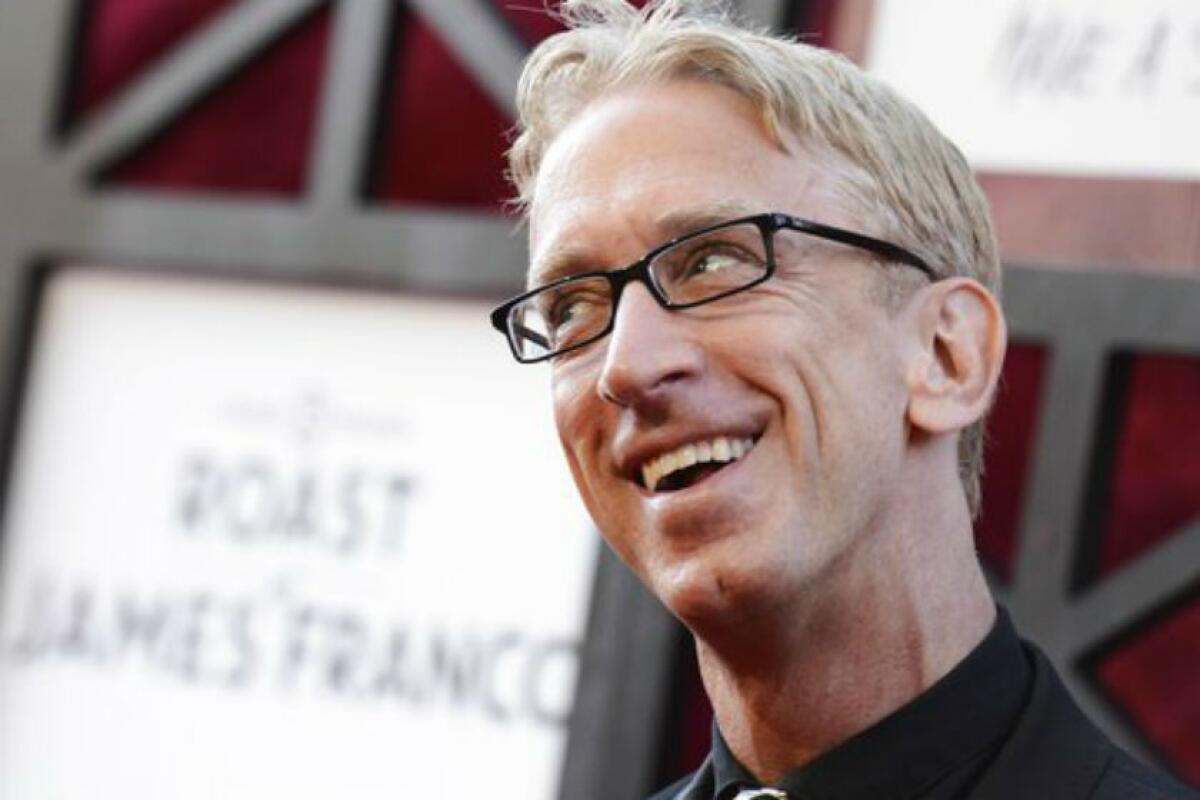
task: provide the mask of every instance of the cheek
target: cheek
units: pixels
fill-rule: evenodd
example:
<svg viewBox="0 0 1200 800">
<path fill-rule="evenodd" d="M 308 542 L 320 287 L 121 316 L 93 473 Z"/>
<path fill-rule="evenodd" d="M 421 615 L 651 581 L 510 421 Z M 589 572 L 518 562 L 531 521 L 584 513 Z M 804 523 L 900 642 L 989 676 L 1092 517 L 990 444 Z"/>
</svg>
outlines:
<svg viewBox="0 0 1200 800">
<path fill-rule="evenodd" d="M 578 487 L 585 501 L 590 505 L 589 478 L 597 473 L 600 451 L 599 444 L 605 440 L 603 410 L 591 383 L 584 376 L 566 371 L 555 371 L 552 381 L 552 398 L 556 427 L 563 450 Z"/>
<path fill-rule="evenodd" d="M 852 341 L 835 333 L 844 329 L 831 325 L 801 325 L 794 321 L 777 320 L 769 347 L 760 347 L 752 360 L 753 368 L 745 373 L 777 404 L 787 458 L 800 472 L 804 486 L 819 497 L 831 489 L 841 471 L 856 464 L 867 444 L 881 436 L 881 412 L 892 404 L 880 355 L 857 345 L 859 336 Z"/>
<path fill-rule="evenodd" d="M 741 363 L 748 365 L 742 374 L 756 391 L 770 398 L 774 403 L 785 435 L 790 443 L 789 447 L 803 446 L 804 451 L 819 443 L 819 429 L 823 408 L 828 402 L 822 353 L 829 345 L 791 321 L 781 320 L 770 323 L 766 329 L 773 331 L 768 341 L 759 340 L 758 345 Z M 791 458 L 801 458 L 801 452 L 792 452 Z"/>
<path fill-rule="evenodd" d="M 591 398 L 597 397 L 591 388 L 592 384 L 578 371 L 555 365 L 551 383 L 552 402 L 556 426 L 560 437 L 565 447 L 569 450 L 586 436 L 588 424 L 597 422 L 593 409 L 589 408 Z"/>
</svg>

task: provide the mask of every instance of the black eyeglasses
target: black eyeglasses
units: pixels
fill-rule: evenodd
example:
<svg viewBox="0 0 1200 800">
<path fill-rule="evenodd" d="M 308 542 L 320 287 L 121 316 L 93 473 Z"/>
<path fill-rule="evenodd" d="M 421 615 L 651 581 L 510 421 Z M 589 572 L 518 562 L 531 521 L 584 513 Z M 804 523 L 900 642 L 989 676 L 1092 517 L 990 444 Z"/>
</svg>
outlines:
<svg viewBox="0 0 1200 800">
<path fill-rule="evenodd" d="M 624 269 L 574 274 L 517 296 L 491 311 L 492 326 L 505 335 L 517 360 L 523 363 L 539 362 L 582 347 L 607 335 L 612 329 L 622 290 L 632 281 L 642 282 L 663 308 L 677 310 L 698 306 L 747 290 L 769 279 L 775 272 L 774 233 L 785 229 L 849 245 L 918 269 L 933 281 L 938 277 L 924 260 L 904 248 L 869 236 L 780 213 L 767 213 L 730 220 L 681 236 L 655 248 L 638 261 Z"/>
</svg>

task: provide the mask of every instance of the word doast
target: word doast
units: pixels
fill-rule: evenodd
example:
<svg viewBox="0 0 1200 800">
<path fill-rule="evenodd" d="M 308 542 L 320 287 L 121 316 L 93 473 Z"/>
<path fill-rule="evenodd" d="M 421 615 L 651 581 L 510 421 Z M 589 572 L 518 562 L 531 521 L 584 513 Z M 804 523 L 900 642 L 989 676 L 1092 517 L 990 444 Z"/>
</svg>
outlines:
<svg viewBox="0 0 1200 800">
<path fill-rule="evenodd" d="M 2 651 L 9 668 L 24 670 L 67 666 L 94 671 L 139 669 L 190 688 L 213 687 L 229 691 L 267 690 L 306 693 L 352 702 L 398 704 L 413 709 L 450 707 L 481 714 L 498 722 L 520 722 L 559 727 L 565 726 L 578 659 L 578 643 L 531 635 L 515 629 L 483 632 L 376 620 L 361 610 L 323 606 L 312 599 L 292 599 L 290 590 L 275 589 L 258 595 L 224 596 L 207 590 L 146 592 L 127 589 L 104 590 L 82 581 L 69 582 L 42 575 L 30 579 L 8 611 Z"/>
</svg>

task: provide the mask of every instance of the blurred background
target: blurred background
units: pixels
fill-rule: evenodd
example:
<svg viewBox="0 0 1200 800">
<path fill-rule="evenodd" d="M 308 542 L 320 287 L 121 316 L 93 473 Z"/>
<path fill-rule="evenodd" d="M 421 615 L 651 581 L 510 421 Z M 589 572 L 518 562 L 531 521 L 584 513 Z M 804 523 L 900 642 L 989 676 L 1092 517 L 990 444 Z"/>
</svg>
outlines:
<svg viewBox="0 0 1200 800">
<path fill-rule="evenodd" d="M 392 797 L 634 798 L 695 766 L 708 747 L 710 717 L 686 638 L 603 552 L 572 489 L 551 428 L 545 371 L 517 367 L 485 319 L 489 306 L 522 286 L 525 242 L 503 174 L 521 58 L 557 26 L 537 0 L 9 0 L 0 7 L 0 504 L 0 797 Z M 1188 0 L 1082 4 L 1068 0 L 747 0 L 730 4 L 751 21 L 845 53 L 913 98 L 965 151 L 991 201 L 1008 274 L 1005 299 L 1014 339 L 993 421 L 978 545 L 993 587 L 1024 633 L 1047 649 L 1083 706 L 1130 750 L 1200 787 L 1200 149 L 1200 8 Z"/>
</svg>

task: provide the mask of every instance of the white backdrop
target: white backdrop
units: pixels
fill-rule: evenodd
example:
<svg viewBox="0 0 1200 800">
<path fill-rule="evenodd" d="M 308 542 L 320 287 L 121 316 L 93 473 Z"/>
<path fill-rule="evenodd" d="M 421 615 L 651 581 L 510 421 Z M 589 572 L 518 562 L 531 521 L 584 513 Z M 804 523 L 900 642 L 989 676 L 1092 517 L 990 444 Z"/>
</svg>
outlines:
<svg viewBox="0 0 1200 800">
<path fill-rule="evenodd" d="M 139 274 L 87 267 L 56 272 L 44 295 L 7 499 L 0 586 L 0 798 L 381 798 L 554 797 L 597 546 L 554 439 L 545 370 L 517 365 L 486 322 L 486 306 L 338 289 Z"/>
<path fill-rule="evenodd" d="M 1196 0 L 989 0 L 981 3 L 956 0 L 877 0 L 866 60 L 868 69 L 889 82 L 923 109 L 979 170 L 1177 179 L 1200 179 L 1200 8 Z"/>
</svg>

